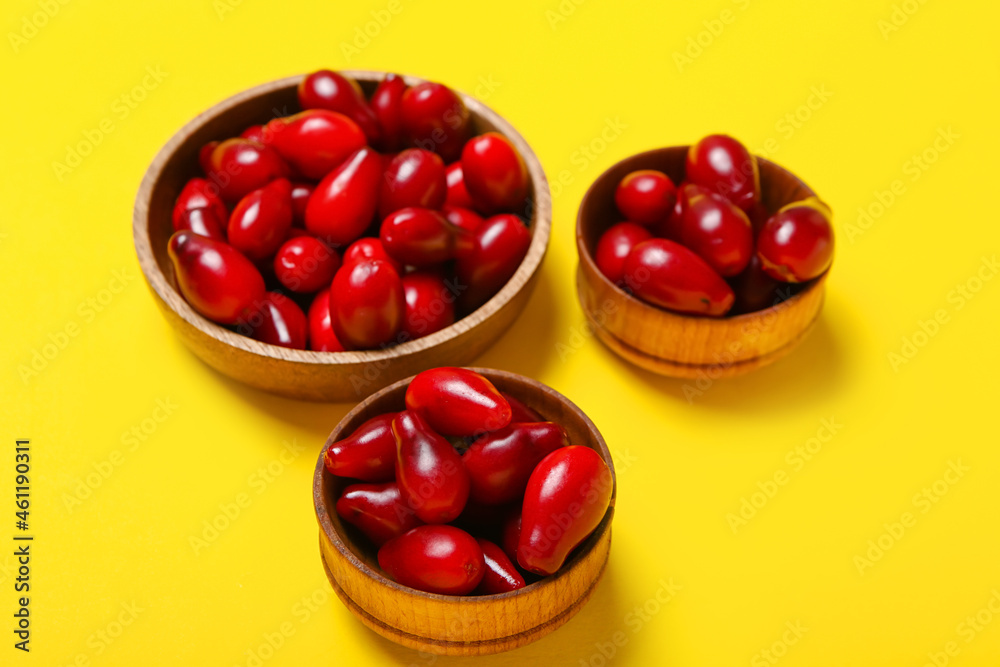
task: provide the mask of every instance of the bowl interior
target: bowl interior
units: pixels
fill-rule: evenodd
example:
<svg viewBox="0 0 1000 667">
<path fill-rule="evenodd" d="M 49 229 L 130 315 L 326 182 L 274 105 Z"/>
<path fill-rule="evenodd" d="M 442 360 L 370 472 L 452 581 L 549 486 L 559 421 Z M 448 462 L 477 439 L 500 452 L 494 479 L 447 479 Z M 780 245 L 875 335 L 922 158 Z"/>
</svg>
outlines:
<svg viewBox="0 0 1000 667">
<path fill-rule="evenodd" d="M 677 146 L 657 149 L 631 156 L 615 164 L 599 176 L 587 191 L 580 205 L 577 224 L 577 237 L 580 259 L 593 265 L 594 272 L 616 289 L 621 290 L 609 281 L 597 270 L 593 258 L 599 238 L 608 228 L 625 219 L 618 211 L 614 201 L 614 194 L 619 181 L 632 171 L 644 169 L 654 169 L 664 172 L 678 185 L 683 179 L 688 146 Z M 762 202 L 771 215 L 784 205 L 816 195 L 806 184 L 791 173 L 778 165 L 758 156 L 761 185 Z M 817 282 L 818 278 L 811 281 L 791 285 L 791 294 L 800 293 Z"/>
<path fill-rule="evenodd" d="M 289 350 L 252 341 L 200 316 L 184 302 L 177 290 L 174 272 L 167 250 L 167 244 L 172 232 L 172 208 L 184 184 L 191 178 L 202 175 L 198 159 L 199 150 L 208 142 L 237 136 L 247 127 L 300 111 L 296 89 L 303 76 L 296 76 L 264 84 L 232 97 L 196 117 L 164 147 L 147 174 L 148 195 L 141 190 L 137 204 L 137 216 L 145 215 L 145 219 L 137 220 L 136 245 L 144 270 L 146 266 L 141 260 L 147 253 L 152 256 L 156 275 L 147 275 L 151 286 L 187 320 L 220 340 L 257 353 L 272 348 L 274 355 L 286 358 L 302 354 L 328 357 L 351 356 L 344 353 L 320 353 Z M 547 185 L 539 163 L 527 143 L 498 115 L 473 97 L 458 92 L 469 110 L 472 133 L 476 135 L 490 131 L 497 131 L 511 139 L 528 165 L 531 176 L 527 204 L 524 211 L 518 212 L 532 232 L 533 240 L 520 269 L 530 262 L 532 272 L 541 261 L 547 241 L 551 207 Z M 385 351 L 364 351 L 372 357 L 395 356 L 410 348 L 415 350 L 433 342 L 431 338 L 444 340 L 456 324 L 422 339 L 407 342 Z M 359 82 L 366 95 L 370 96 L 384 76 L 382 72 L 358 71 L 342 71 Z M 420 83 L 423 79 L 405 76 L 408 85 Z"/>
<path fill-rule="evenodd" d="M 609 527 L 613 515 L 617 488 L 612 457 L 602 437 L 588 417 L 566 398 L 554 390 L 534 380 L 499 370 L 474 368 L 489 379 L 498 389 L 513 396 L 536 410 L 544 419 L 557 422 L 566 428 L 571 444 L 588 446 L 597 451 L 609 466 L 614 482 L 610 504 L 599 526 L 570 556 L 561 571 L 504 596 L 517 595 L 553 580 L 572 567 L 573 563 L 594 546 L 599 536 Z M 325 469 L 321 452 L 317 465 L 314 485 L 315 505 L 322 529 L 341 552 L 348 551 L 355 557 L 357 566 L 373 578 L 393 588 L 400 588 L 423 595 L 433 595 L 400 586 L 382 574 L 377 562 L 377 548 L 353 525 L 343 522 L 335 510 L 335 503 L 345 487 L 358 482 L 332 475 Z M 333 442 L 347 436 L 365 421 L 381 413 L 403 410 L 405 390 L 412 378 L 408 378 L 387 387 L 368 398 L 348 414 L 332 432 L 323 451 Z M 458 600 L 460 596 L 436 596 Z M 478 600 L 496 596 L 473 596 Z"/>
</svg>

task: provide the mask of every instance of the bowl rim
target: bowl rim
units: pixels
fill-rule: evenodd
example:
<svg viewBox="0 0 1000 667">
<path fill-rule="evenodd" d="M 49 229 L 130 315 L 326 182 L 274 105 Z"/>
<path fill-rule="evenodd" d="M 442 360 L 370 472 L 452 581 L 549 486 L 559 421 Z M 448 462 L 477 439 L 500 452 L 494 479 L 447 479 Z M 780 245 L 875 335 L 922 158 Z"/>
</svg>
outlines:
<svg viewBox="0 0 1000 667">
<path fill-rule="evenodd" d="M 464 367 L 487 377 L 500 377 L 529 385 L 556 398 L 585 424 L 594 439 L 595 448 L 609 467 L 612 478 L 612 492 L 608 508 L 597 527 L 576 549 L 576 553 L 555 574 L 547 576 L 520 589 L 503 593 L 484 595 L 449 595 L 426 592 L 397 583 L 363 561 L 347 546 L 346 541 L 335 528 L 330 517 L 331 508 L 327 505 L 323 493 L 324 455 L 334 436 L 340 429 L 385 395 L 408 385 L 416 375 L 402 379 L 371 394 L 349 411 L 336 425 L 320 450 L 313 478 L 313 500 L 315 512 L 321 529 L 329 541 L 352 566 L 380 585 L 401 593 L 437 600 L 445 603 L 482 602 L 510 599 L 522 595 L 526 595 L 567 575 L 596 544 L 602 535 L 610 528 L 614 515 L 617 493 L 617 478 L 612 455 L 603 436 L 589 417 L 574 403 L 560 392 L 535 379 L 515 373 L 498 369 L 479 367 Z"/>
<path fill-rule="evenodd" d="M 579 261 L 587 265 L 588 273 L 594 275 L 608 287 L 615 291 L 618 296 L 654 313 L 690 320 L 710 322 L 746 322 L 778 313 L 790 307 L 814 290 L 822 289 L 833 263 L 821 274 L 807 282 L 805 288 L 783 301 L 767 308 L 731 316 L 714 317 L 710 316 L 678 312 L 655 306 L 637 298 L 610 281 L 599 269 L 583 238 L 583 223 L 584 211 L 590 200 L 596 197 L 595 193 L 598 182 L 625 163 L 659 155 L 668 151 L 691 148 L 691 144 L 659 147 L 647 150 L 624 157 L 608 167 L 592 181 L 581 200 L 577 213 L 575 229 L 576 242 Z M 758 164 L 766 165 L 768 169 L 783 172 L 796 181 L 812 196 L 818 197 L 813 189 L 795 174 L 774 162 L 760 156 L 755 156 Z"/>
<path fill-rule="evenodd" d="M 160 148 L 147 169 L 139 186 L 133 209 L 133 242 L 142 273 L 150 287 L 165 304 L 189 325 L 219 342 L 242 351 L 270 359 L 322 366 L 333 366 L 383 362 L 413 355 L 438 346 L 471 330 L 503 309 L 520 291 L 541 266 L 551 236 L 552 206 L 550 189 L 540 160 L 520 133 L 505 119 L 477 98 L 456 88 L 451 89 L 461 97 L 471 115 L 480 117 L 493 126 L 515 146 L 527 166 L 533 190 L 532 240 L 524 257 L 514 274 L 496 294 L 474 311 L 451 325 L 431 334 L 382 349 L 329 352 L 293 349 L 261 342 L 230 330 L 206 318 L 193 309 L 163 272 L 153 252 L 149 231 L 149 205 L 153 189 L 176 150 L 196 131 L 217 116 L 263 95 L 297 87 L 308 74 L 300 74 L 260 84 L 235 94 L 213 105 L 186 123 Z M 337 72 L 360 82 L 378 84 L 388 72 L 377 70 L 344 70 Z M 400 75 L 410 87 L 430 80 L 410 75 Z"/>
</svg>

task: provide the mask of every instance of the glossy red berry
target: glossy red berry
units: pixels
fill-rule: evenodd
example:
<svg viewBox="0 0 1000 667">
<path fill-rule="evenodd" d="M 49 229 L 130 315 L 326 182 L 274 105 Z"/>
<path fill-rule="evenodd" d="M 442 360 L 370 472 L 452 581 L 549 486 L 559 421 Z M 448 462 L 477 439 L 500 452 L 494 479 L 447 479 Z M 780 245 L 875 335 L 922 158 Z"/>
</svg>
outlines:
<svg viewBox="0 0 1000 667">
<path fill-rule="evenodd" d="M 445 203 L 451 207 L 457 207 L 465 209 L 470 209 L 474 208 L 474 203 L 464 183 L 464 179 L 461 161 L 457 161 L 447 166 L 446 171 L 446 175 L 447 193 Z"/>
<path fill-rule="evenodd" d="M 668 217 L 676 199 L 676 190 L 673 182 L 665 173 L 655 170 L 639 170 L 626 175 L 618 185 L 615 194 L 615 202 L 618 209 L 627 220 L 644 225 L 650 225 L 661 221 Z"/>
<path fill-rule="evenodd" d="M 828 207 L 818 202 L 801 202 L 788 205 L 768 220 L 757 239 L 757 251 L 763 270 L 774 278 L 787 282 L 804 282 L 817 277 L 827 270 L 832 262 L 834 246 L 834 238 Z"/>
<path fill-rule="evenodd" d="M 678 312 L 716 316 L 721 316 L 728 312 L 734 302 L 734 295 L 728 284 L 703 260 L 692 251 L 677 243 L 666 239 L 653 239 L 637 244 L 624 261 L 624 283 L 638 297 L 652 304 Z"/>
<path fill-rule="evenodd" d="M 261 342 L 293 349 L 306 349 L 307 344 L 308 326 L 306 316 L 298 305 L 285 295 L 275 292 L 269 292 L 254 313 L 247 317 L 245 323 L 240 326 L 240 331 Z"/>
<path fill-rule="evenodd" d="M 265 145 L 267 142 L 265 129 L 264 125 L 252 125 L 242 132 L 239 136 L 246 139 Z"/>
<path fill-rule="evenodd" d="M 340 265 L 340 257 L 321 240 L 310 236 L 298 236 L 288 240 L 279 248 L 274 258 L 274 274 L 284 287 L 296 293 L 312 293 L 329 286 Z"/>
<path fill-rule="evenodd" d="M 376 89 L 371 98 L 370 105 L 374 113 L 379 126 L 381 135 L 379 146 L 383 151 L 397 151 L 402 147 L 404 138 L 402 114 L 402 98 L 407 89 L 407 85 L 401 76 L 389 72 Z"/>
<path fill-rule="evenodd" d="M 367 229 L 373 220 L 376 209 L 382 170 L 381 158 L 373 149 L 366 147 L 358 150 L 325 177 L 316 188 L 307 205 L 305 213 L 306 229 L 333 244 L 346 245 L 359 238 Z"/>
<path fill-rule="evenodd" d="M 710 135 L 689 148 L 686 163 L 686 180 L 701 185 L 726 198 L 744 211 L 750 211 L 760 199 L 761 191 L 758 165 L 755 157 L 737 140 L 725 135 Z"/>
<path fill-rule="evenodd" d="M 357 479 L 370 482 L 382 482 L 394 479 L 396 463 L 396 441 L 391 428 L 392 420 L 400 413 L 392 412 L 379 415 L 366 421 L 358 427 L 347 437 L 331 443 L 324 453 L 324 463 L 327 470 L 333 475 Z"/>
<path fill-rule="evenodd" d="M 352 119 L 366 135 L 368 141 L 375 143 L 379 141 L 381 133 L 375 114 L 365 98 L 362 90 L 356 81 L 339 73 L 328 70 L 319 70 L 305 77 L 300 83 L 298 89 L 298 97 L 302 109 L 322 109 L 339 113 Z"/>
<path fill-rule="evenodd" d="M 746 268 L 753 253 L 753 235 L 750 222 L 745 213 L 722 196 L 696 186 L 685 186 L 680 195 L 682 212 L 677 231 L 678 241 L 701 257 L 718 273 L 724 277 L 736 276 Z"/>
<path fill-rule="evenodd" d="M 167 246 L 180 292 L 195 310 L 210 320 L 227 325 L 235 324 L 253 312 L 263 300 L 266 294 L 264 280 L 255 266 L 245 257 L 229 245 L 186 231 L 181 231 L 173 234 Z"/>
<path fill-rule="evenodd" d="M 475 590 L 476 594 L 485 595 L 506 593 L 522 588 L 526 585 L 524 579 L 515 566 L 501 548 L 495 544 L 481 538 L 476 540 L 483 552 L 485 564 L 485 572 L 482 580 Z"/>
<path fill-rule="evenodd" d="M 404 498 L 420 519 L 428 523 L 448 523 L 457 518 L 464 508 L 469 495 L 470 481 L 461 458 L 449 441 L 432 429 L 421 414 L 408 409 L 393 418 L 391 425 L 396 445 L 396 479 Z"/>
<path fill-rule="evenodd" d="M 469 132 L 469 113 L 464 103 L 456 93 L 442 84 L 431 82 L 424 82 L 406 90 L 402 98 L 401 112 L 405 137 L 414 146 L 437 153 L 447 162 L 451 162 L 458 158 Z"/>
<path fill-rule="evenodd" d="M 351 155 L 366 145 L 366 136 L 354 121 L 340 113 L 319 109 L 310 109 L 286 118 L 279 118 L 271 121 L 267 126 L 274 135 L 270 145 L 299 173 L 308 179 L 319 180 L 339 166 Z"/>
<path fill-rule="evenodd" d="M 346 349 L 370 349 L 395 342 L 402 327 L 405 311 L 405 299 L 401 279 L 394 267 L 387 262 L 379 260 L 362 260 L 343 266 L 335 275 L 330 292 L 331 323 L 337 338 Z"/>
<path fill-rule="evenodd" d="M 472 310 L 486 302 L 507 283 L 516 272 L 526 254 L 531 243 L 531 233 L 518 217 L 510 214 L 501 214 L 488 219 L 475 230 L 473 242 L 468 250 L 459 250 L 455 267 L 460 289 L 459 303 L 467 310 Z"/>
<path fill-rule="evenodd" d="M 337 338 L 332 326 L 330 315 L 330 294 L 329 289 L 324 289 L 316 294 L 308 311 L 309 333 L 308 337 L 309 347 L 312 351 L 327 352 L 343 352 L 344 348 Z"/>
<path fill-rule="evenodd" d="M 570 552 L 592 533 L 602 520 L 608 507 L 613 489 L 613 479 L 609 468 L 597 452 L 585 446 L 570 446 L 557 449 L 545 457 L 531 474 L 524 496 L 517 556 L 518 563 L 527 570 L 542 575 L 552 575 L 561 568 Z"/>
<path fill-rule="evenodd" d="M 355 262 L 367 259 L 376 259 L 385 261 L 391 264 L 401 276 L 403 273 L 403 265 L 388 255 L 379 239 L 374 237 L 363 237 L 354 242 L 344 251 L 343 258 L 343 265 L 353 264 Z"/>
<path fill-rule="evenodd" d="M 416 271 L 402 276 L 402 281 L 406 302 L 406 309 L 402 331 L 410 339 L 416 339 L 436 332 L 453 324 L 455 320 L 455 297 L 439 273 L 432 271 Z"/>
<path fill-rule="evenodd" d="M 211 167 L 211 156 L 215 148 L 221 142 L 217 141 L 211 141 L 202 146 L 198 155 L 198 161 L 203 173 L 208 174 Z"/>
<path fill-rule="evenodd" d="M 218 218 L 213 208 L 196 208 L 184 211 L 178 223 L 173 226 L 175 231 L 187 231 L 219 241 L 226 242 L 225 225 L 225 220 Z"/>
<path fill-rule="evenodd" d="M 251 192 L 263 187 L 272 181 L 289 175 L 289 167 L 274 149 L 243 138 L 235 138 L 223 141 L 214 148 L 209 159 L 209 167 L 206 171 L 209 180 L 218 187 L 222 198 L 231 202 L 238 201 Z"/>
<path fill-rule="evenodd" d="M 484 220 L 479 214 L 470 209 L 453 206 L 447 204 L 442 208 L 442 213 L 449 222 L 454 225 L 470 232 L 474 232 L 483 224 Z"/>
<path fill-rule="evenodd" d="M 477 502 L 496 505 L 519 500 L 523 495 L 530 476 L 538 463 L 556 449 L 570 444 L 564 427 L 551 422 L 532 423 L 513 423 L 502 429 L 483 435 L 471 445 L 462 458 L 471 480 L 470 498 Z"/>
<path fill-rule="evenodd" d="M 379 216 L 383 218 L 393 212 L 408 207 L 416 207 L 438 209 L 444 204 L 447 190 L 444 164 L 439 156 L 432 152 L 420 149 L 407 149 L 393 157 L 384 173 L 379 192 L 378 204 Z"/>
<path fill-rule="evenodd" d="M 406 409 L 419 413 L 425 417 L 431 428 L 445 436 L 470 436 L 500 429 L 508 425 L 512 416 L 510 406 L 500 393 L 487 378 L 469 369 L 450 367 L 439 367 L 422 372 L 415 376 L 408 387 L 405 395 Z"/>
<path fill-rule="evenodd" d="M 436 594 L 466 595 L 472 592 L 483 578 L 486 568 L 482 550 L 472 535 L 452 526 L 417 526 L 401 536 L 386 543 L 378 552 L 379 565 L 391 577 L 401 585 Z"/>
<path fill-rule="evenodd" d="M 172 220 L 175 231 L 180 231 L 181 219 L 186 211 L 196 209 L 207 208 L 211 210 L 211 216 L 223 223 L 223 227 L 228 221 L 229 211 L 219 195 L 219 187 L 202 178 L 193 178 L 186 183 L 176 201 L 172 216 Z"/>
<path fill-rule="evenodd" d="M 341 518 L 361 530 L 377 547 L 422 524 L 413 511 L 402 498 L 398 485 L 392 481 L 375 484 L 356 484 L 346 487 L 336 504 L 336 511 Z"/>
<path fill-rule="evenodd" d="M 528 171 L 523 159 L 507 138 L 496 132 L 487 132 L 468 141 L 462 152 L 461 162 L 464 184 L 477 209 L 486 213 L 513 212 L 526 213 L 527 197 L 530 181 Z"/>
<path fill-rule="evenodd" d="M 286 239 L 292 223 L 291 185 L 287 179 L 282 178 L 273 181 L 261 188 L 251 192 L 239 201 L 229 218 L 227 236 L 231 245 L 252 260 L 262 260 L 271 257 Z"/>
<path fill-rule="evenodd" d="M 385 252 L 401 264 L 422 268 L 432 266 L 450 260 L 455 256 L 457 248 L 470 246 L 473 242 L 471 233 L 450 223 L 438 212 L 424 208 L 409 207 L 395 211 L 382 221 L 379 237 Z"/>
<path fill-rule="evenodd" d="M 649 230 L 642 225 L 631 222 L 623 222 L 612 226 L 601 235 L 594 254 L 595 263 L 602 274 L 615 284 L 622 284 L 624 276 L 624 261 L 634 246 L 653 237 Z"/>
</svg>

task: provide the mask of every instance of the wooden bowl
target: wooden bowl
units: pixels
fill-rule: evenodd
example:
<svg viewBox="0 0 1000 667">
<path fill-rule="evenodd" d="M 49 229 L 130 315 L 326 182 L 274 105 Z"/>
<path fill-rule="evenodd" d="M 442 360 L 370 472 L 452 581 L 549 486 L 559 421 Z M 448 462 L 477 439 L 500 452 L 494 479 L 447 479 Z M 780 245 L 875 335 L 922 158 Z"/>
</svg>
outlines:
<svg viewBox="0 0 1000 667">
<path fill-rule="evenodd" d="M 531 643 L 566 623 L 589 600 L 603 572 L 609 553 L 616 492 L 614 486 L 609 508 L 600 524 L 586 541 L 577 548 L 559 572 L 515 592 L 484 596 L 452 596 L 427 593 L 399 585 L 385 576 L 378 567 L 375 547 L 353 526 L 342 522 L 334 507 L 342 489 L 353 481 L 335 477 L 326 470 L 321 452 L 315 470 L 313 490 L 315 508 L 320 528 L 321 555 L 330 584 L 348 609 L 372 630 L 398 644 L 431 653 L 453 655 L 477 655 L 501 652 Z M 535 380 L 503 371 L 474 368 L 500 389 L 538 411 L 545 418 L 565 426 L 572 444 L 589 446 L 599 452 L 611 470 L 614 481 L 614 465 L 604 439 L 589 418 L 564 396 Z M 350 434 L 367 419 L 382 413 L 404 409 L 404 391 L 412 378 L 404 379 L 373 394 L 349 412 L 331 433 L 327 445 Z"/>
<path fill-rule="evenodd" d="M 716 378 L 740 375 L 769 364 L 789 353 L 808 333 L 816 322 L 824 300 L 824 283 L 828 272 L 809 282 L 792 288 L 798 291 L 785 301 L 767 309 L 729 317 L 717 318 L 675 313 L 644 302 L 628 294 L 610 281 L 598 270 L 593 255 L 601 234 L 623 218 L 614 205 L 614 192 L 620 180 L 630 172 L 641 169 L 658 169 L 678 183 L 682 180 L 688 146 L 679 146 L 652 150 L 622 160 L 600 175 L 585 194 L 579 209 L 576 234 L 579 263 L 577 275 L 578 296 L 588 321 L 599 339 L 618 355 L 643 368 L 662 375 L 683 378 Z M 769 211 L 775 211 L 783 205 L 815 195 L 806 184 L 781 167 L 758 157 L 763 201 Z"/>
<path fill-rule="evenodd" d="M 196 117 L 172 137 L 153 160 L 140 186 L 134 209 L 133 235 L 141 269 L 161 311 L 186 345 L 207 364 L 226 375 L 257 388 L 295 398 L 320 401 L 355 401 L 375 390 L 430 367 L 467 364 L 487 349 L 513 322 L 526 305 L 537 279 L 550 234 L 552 200 L 541 164 L 521 135 L 504 119 L 473 97 L 460 94 L 469 110 L 474 134 L 497 130 L 512 142 L 524 159 L 531 177 L 531 246 L 516 273 L 500 291 L 476 311 L 442 331 L 383 350 L 333 353 L 294 350 L 258 342 L 214 323 L 194 311 L 177 290 L 172 264 L 167 253 L 167 242 L 172 232 L 171 214 L 174 201 L 188 178 L 199 175 L 198 150 L 207 142 L 238 135 L 245 127 L 299 111 L 296 92 L 301 75 L 264 84 L 233 96 Z M 346 71 L 342 73 L 356 79 L 369 96 L 383 76 L 382 72 Z M 420 83 L 423 79 L 404 77 L 409 85 Z"/>
</svg>

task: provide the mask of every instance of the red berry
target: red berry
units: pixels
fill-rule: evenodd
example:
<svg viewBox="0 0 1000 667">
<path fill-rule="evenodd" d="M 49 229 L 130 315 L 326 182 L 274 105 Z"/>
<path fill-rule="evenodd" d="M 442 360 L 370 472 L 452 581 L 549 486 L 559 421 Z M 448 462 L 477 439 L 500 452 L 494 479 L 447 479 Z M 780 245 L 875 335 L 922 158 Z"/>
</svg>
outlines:
<svg viewBox="0 0 1000 667">
<path fill-rule="evenodd" d="M 287 179 L 282 178 L 273 181 L 261 188 L 250 192 L 237 204 L 229 218 L 227 236 L 231 245 L 251 259 L 260 260 L 268 258 L 275 253 L 289 233 L 292 223 L 291 186 Z"/>
<path fill-rule="evenodd" d="M 622 284 L 624 276 L 624 261 L 634 246 L 653 237 L 646 227 L 632 222 L 623 222 L 612 226 L 601 235 L 594 254 L 595 263 L 602 274 L 615 284 Z"/>
<path fill-rule="evenodd" d="M 502 429 L 481 436 L 468 449 L 462 459 L 471 480 L 470 498 L 476 502 L 495 505 L 511 502 L 522 498 L 530 476 L 538 463 L 556 448 L 570 445 L 567 434 L 563 426 L 550 422 L 513 423 Z"/>
<path fill-rule="evenodd" d="M 246 325 L 250 337 L 265 343 L 295 349 L 306 349 L 308 328 L 306 317 L 297 304 L 285 295 L 274 292 L 269 292 L 255 313 L 248 317 Z"/>
<path fill-rule="evenodd" d="M 308 202 L 315 189 L 314 185 L 307 183 L 292 183 L 292 193 L 291 191 L 293 214 L 293 224 L 302 227 L 305 225 L 305 213 Z"/>
<path fill-rule="evenodd" d="M 305 77 L 300 83 L 298 89 L 299 102 L 303 109 L 322 109 L 340 113 L 352 119 L 360 128 L 370 142 L 377 142 L 380 138 L 380 129 L 374 112 L 368 104 L 360 87 L 356 81 L 336 72 L 328 70 L 319 70 Z"/>
<path fill-rule="evenodd" d="M 474 538 L 466 532 L 452 526 L 417 526 L 401 536 L 386 543 L 378 552 L 378 561 L 383 570 L 398 583 L 415 589 L 438 594 L 463 595 L 471 593 L 483 578 L 486 567 L 482 550 Z"/>
<path fill-rule="evenodd" d="M 346 245 L 359 238 L 371 224 L 376 210 L 379 184 L 382 173 L 381 158 L 373 149 L 366 147 L 358 150 L 321 181 L 310 198 L 305 211 L 305 222 L 308 230 L 333 244 Z"/>
<path fill-rule="evenodd" d="M 408 387 L 405 396 L 407 409 L 422 414 L 433 429 L 444 436 L 470 436 L 500 429 L 508 425 L 512 416 L 510 406 L 500 393 L 487 378 L 469 369 L 449 367 L 441 367 L 422 372 L 415 376 Z"/>
<path fill-rule="evenodd" d="M 463 208 L 447 204 L 443 207 L 442 212 L 447 220 L 454 225 L 470 232 L 474 232 L 483 224 L 484 220 L 479 214 L 467 208 Z"/>
<path fill-rule="evenodd" d="M 517 559 L 521 567 L 541 575 L 552 575 L 561 568 L 570 552 L 584 540 L 599 525 L 609 505 L 613 487 L 613 479 L 609 468 L 597 452 L 585 446 L 570 446 L 557 449 L 545 457 L 531 474 L 524 496 Z"/>
<path fill-rule="evenodd" d="M 407 89 L 403 95 L 401 111 L 404 133 L 411 144 L 417 147 L 437 153 L 447 162 L 452 162 L 460 155 L 469 131 L 469 113 L 462 99 L 444 84 L 425 82 Z"/>
<path fill-rule="evenodd" d="M 381 414 L 364 422 L 347 437 L 332 443 L 324 453 L 324 463 L 327 470 L 333 475 L 357 479 L 370 482 L 380 482 L 393 480 L 395 476 L 396 454 L 396 442 L 391 427 L 392 421 L 399 413 L 394 412 Z"/>
<path fill-rule="evenodd" d="M 475 590 L 476 594 L 485 595 L 505 593 L 520 589 L 526 585 L 524 579 L 515 566 L 500 547 L 493 543 L 483 539 L 476 539 L 484 554 L 485 572 L 482 580 Z"/>
<path fill-rule="evenodd" d="M 701 185 L 726 198 L 732 203 L 745 211 L 750 211 L 759 200 L 761 194 L 759 173 L 757 161 L 739 141 L 726 135 L 711 135 L 704 138 L 689 149 L 686 162 L 686 179 L 696 184 Z"/>
<path fill-rule="evenodd" d="M 676 194 L 674 183 L 665 173 L 655 170 L 639 170 L 626 175 L 619 184 L 615 193 L 615 201 L 618 209 L 626 219 L 640 224 L 649 225 L 659 222 L 667 218 L 675 202 Z"/>
<path fill-rule="evenodd" d="M 323 352 L 343 352 L 344 348 L 337 338 L 332 326 L 330 315 L 330 294 L 329 289 L 322 289 L 314 298 L 308 312 L 309 332 L 308 339 L 311 350 Z"/>
<path fill-rule="evenodd" d="M 449 206 L 454 207 L 459 207 L 465 209 L 472 209 L 474 206 L 471 196 L 465 186 L 461 161 L 457 161 L 447 166 L 446 171 L 447 194 L 445 203 Z"/>
<path fill-rule="evenodd" d="M 808 200 L 788 205 L 768 220 L 757 239 L 757 252 L 764 271 L 776 279 L 788 282 L 804 282 L 817 277 L 827 270 L 832 262 L 834 240 L 828 207 L 817 200 Z"/>
<path fill-rule="evenodd" d="M 197 208 L 184 211 L 178 223 L 174 225 L 174 231 L 180 231 L 187 230 L 199 235 L 207 237 L 217 241 L 226 242 L 225 227 L 225 220 L 220 220 L 212 208 Z"/>
<path fill-rule="evenodd" d="M 366 145 L 366 136 L 355 122 L 342 114 L 321 109 L 310 109 L 286 118 L 275 119 L 268 124 L 268 128 L 273 134 L 271 144 L 278 153 L 304 177 L 315 180 L 323 179 L 326 175 L 339 166 L 351 155 Z"/>
<path fill-rule="evenodd" d="M 410 207 L 398 210 L 386 217 L 381 224 L 379 237 L 385 252 L 402 264 L 422 268 L 441 263 L 453 258 L 457 248 L 472 245 L 472 234 L 449 223 L 439 212 L 423 208 Z"/>
<path fill-rule="evenodd" d="M 210 320 L 227 325 L 235 324 L 250 314 L 264 300 L 266 292 L 263 279 L 255 266 L 245 257 L 229 245 L 185 230 L 173 234 L 168 245 L 168 252 L 171 258 L 180 292 L 195 310 Z"/>
<path fill-rule="evenodd" d="M 402 277 L 402 281 L 406 302 L 406 309 L 402 331 L 411 339 L 415 339 L 432 334 L 453 324 L 455 320 L 455 296 L 448 288 L 444 280 L 438 273 L 431 271 L 415 271 Z"/>
<path fill-rule="evenodd" d="M 356 484 L 346 487 L 336 503 L 336 511 L 341 518 L 359 529 L 378 547 L 418 526 L 422 523 L 402 498 L 398 485 L 394 481 L 377 484 Z"/>
<path fill-rule="evenodd" d="M 477 208 L 487 213 L 508 212 L 526 212 L 526 202 L 530 181 L 527 168 L 521 156 L 507 138 L 496 132 L 489 132 L 469 140 L 463 149 L 461 161 L 464 184 Z"/>
<path fill-rule="evenodd" d="M 396 444 L 396 479 L 403 497 L 421 520 L 430 523 L 449 523 L 461 514 L 469 495 L 469 476 L 462 464 L 462 460 L 449 441 L 433 430 L 419 413 L 408 410 L 398 414 L 391 422 Z"/>
<path fill-rule="evenodd" d="M 377 260 L 362 260 L 343 266 L 335 275 L 330 292 L 331 323 L 337 338 L 347 349 L 370 349 L 394 342 L 401 329 L 405 313 L 405 298 L 399 274 L 388 262 Z"/>
<path fill-rule="evenodd" d="M 722 196 L 708 191 L 701 187 L 688 185 L 680 193 L 682 214 L 676 232 L 679 242 L 696 253 L 723 277 L 735 276 L 746 268 L 753 253 L 753 236 L 750 222 L 745 213 Z"/>
<path fill-rule="evenodd" d="M 175 231 L 179 231 L 182 217 L 186 211 L 195 209 L 206 208 L 211 209 L 213 217 L 225 224 L 229 218 L 229 211 L 219 195 L 219 187 L 202 178 L 192 178 L 187 182 L 177 198 L 173 211 L 172 220 Z"/>
<path fill-rule="evenodd" d="M 367 259 L 376 259 L 385 261 L 391 264 L 399 274 L 403 274 L 403 266 L 397 261 L 389 256 L 385 250 L 380 239 L 372 237 L 363 237 L 351 244 L 345 251 L 343 255 L 343 265 L 353 264 L 355 262 Z"/>
<path fill-rule="evenodd" d="M 383 218 L 393 212 L 406 207 L 415 207 L 438 209 L 444 204 L 447 190 L 444 164 L 439 156 L 429 151 L 418 149 L 407 149 L 393 157 L 385 171 L 380 188 L 378 206 L 379 216 Z"/>
<path fill-rule="evenodd" d="M 709 265 L 692 251 L 677 243 L 666 239 L 653 239 L 637 244 L 627 257 L 624 264 L 624 283 L 638 297 L 652 304 L 678 312 L 716 316 L 724 315 L 732 306 L 734 298 L 731 288 Z"/>
<path fill-rule="evenodd" d="M 371 98 L 370 104 L 380 128 L 381 139 L 379 145 L 382 150 L 389 151 L 397 151 L 402 147 L 403 139 L 402 98 L 407 89 L 405 81 L 399 75 L 388 73 L 376 89 Z"/>
<path fill-rule="evenodd" d="M 501 214 L 488 219 L 475 230 L 473 242 L 468 249 L 459 248 L 455 269 L 460 288 L 459 303 L 464 309 L 471 310 L 486 302 L 507 283 L 516 272 L 526 254 L 531 243 L 531 233 L 518 217 L 510 214 Z"/>
<path fill-rule="evenodd" d="M 340 265 L 340 257 L 324 243 L 315 237 L 307 236 L 298 236 L 287 241 L 279 248 L 274 259 L 274 274 L 282 284 L 291 291 L 299 293 L 312 293 L 329 286 Z"/>
<path fill-rule="evenodd" d="M 274 149 L 246 139 L 236 138 L 223 141 L 214 148 L 209 159 L 209 167 L 206 172 L 210 181 L 217 185 L 222 198 L 231 202 L 238 201 L 251 192 L 263 187 L 273 180 L 289 176 L 289 167 Z"/>
</svg>

